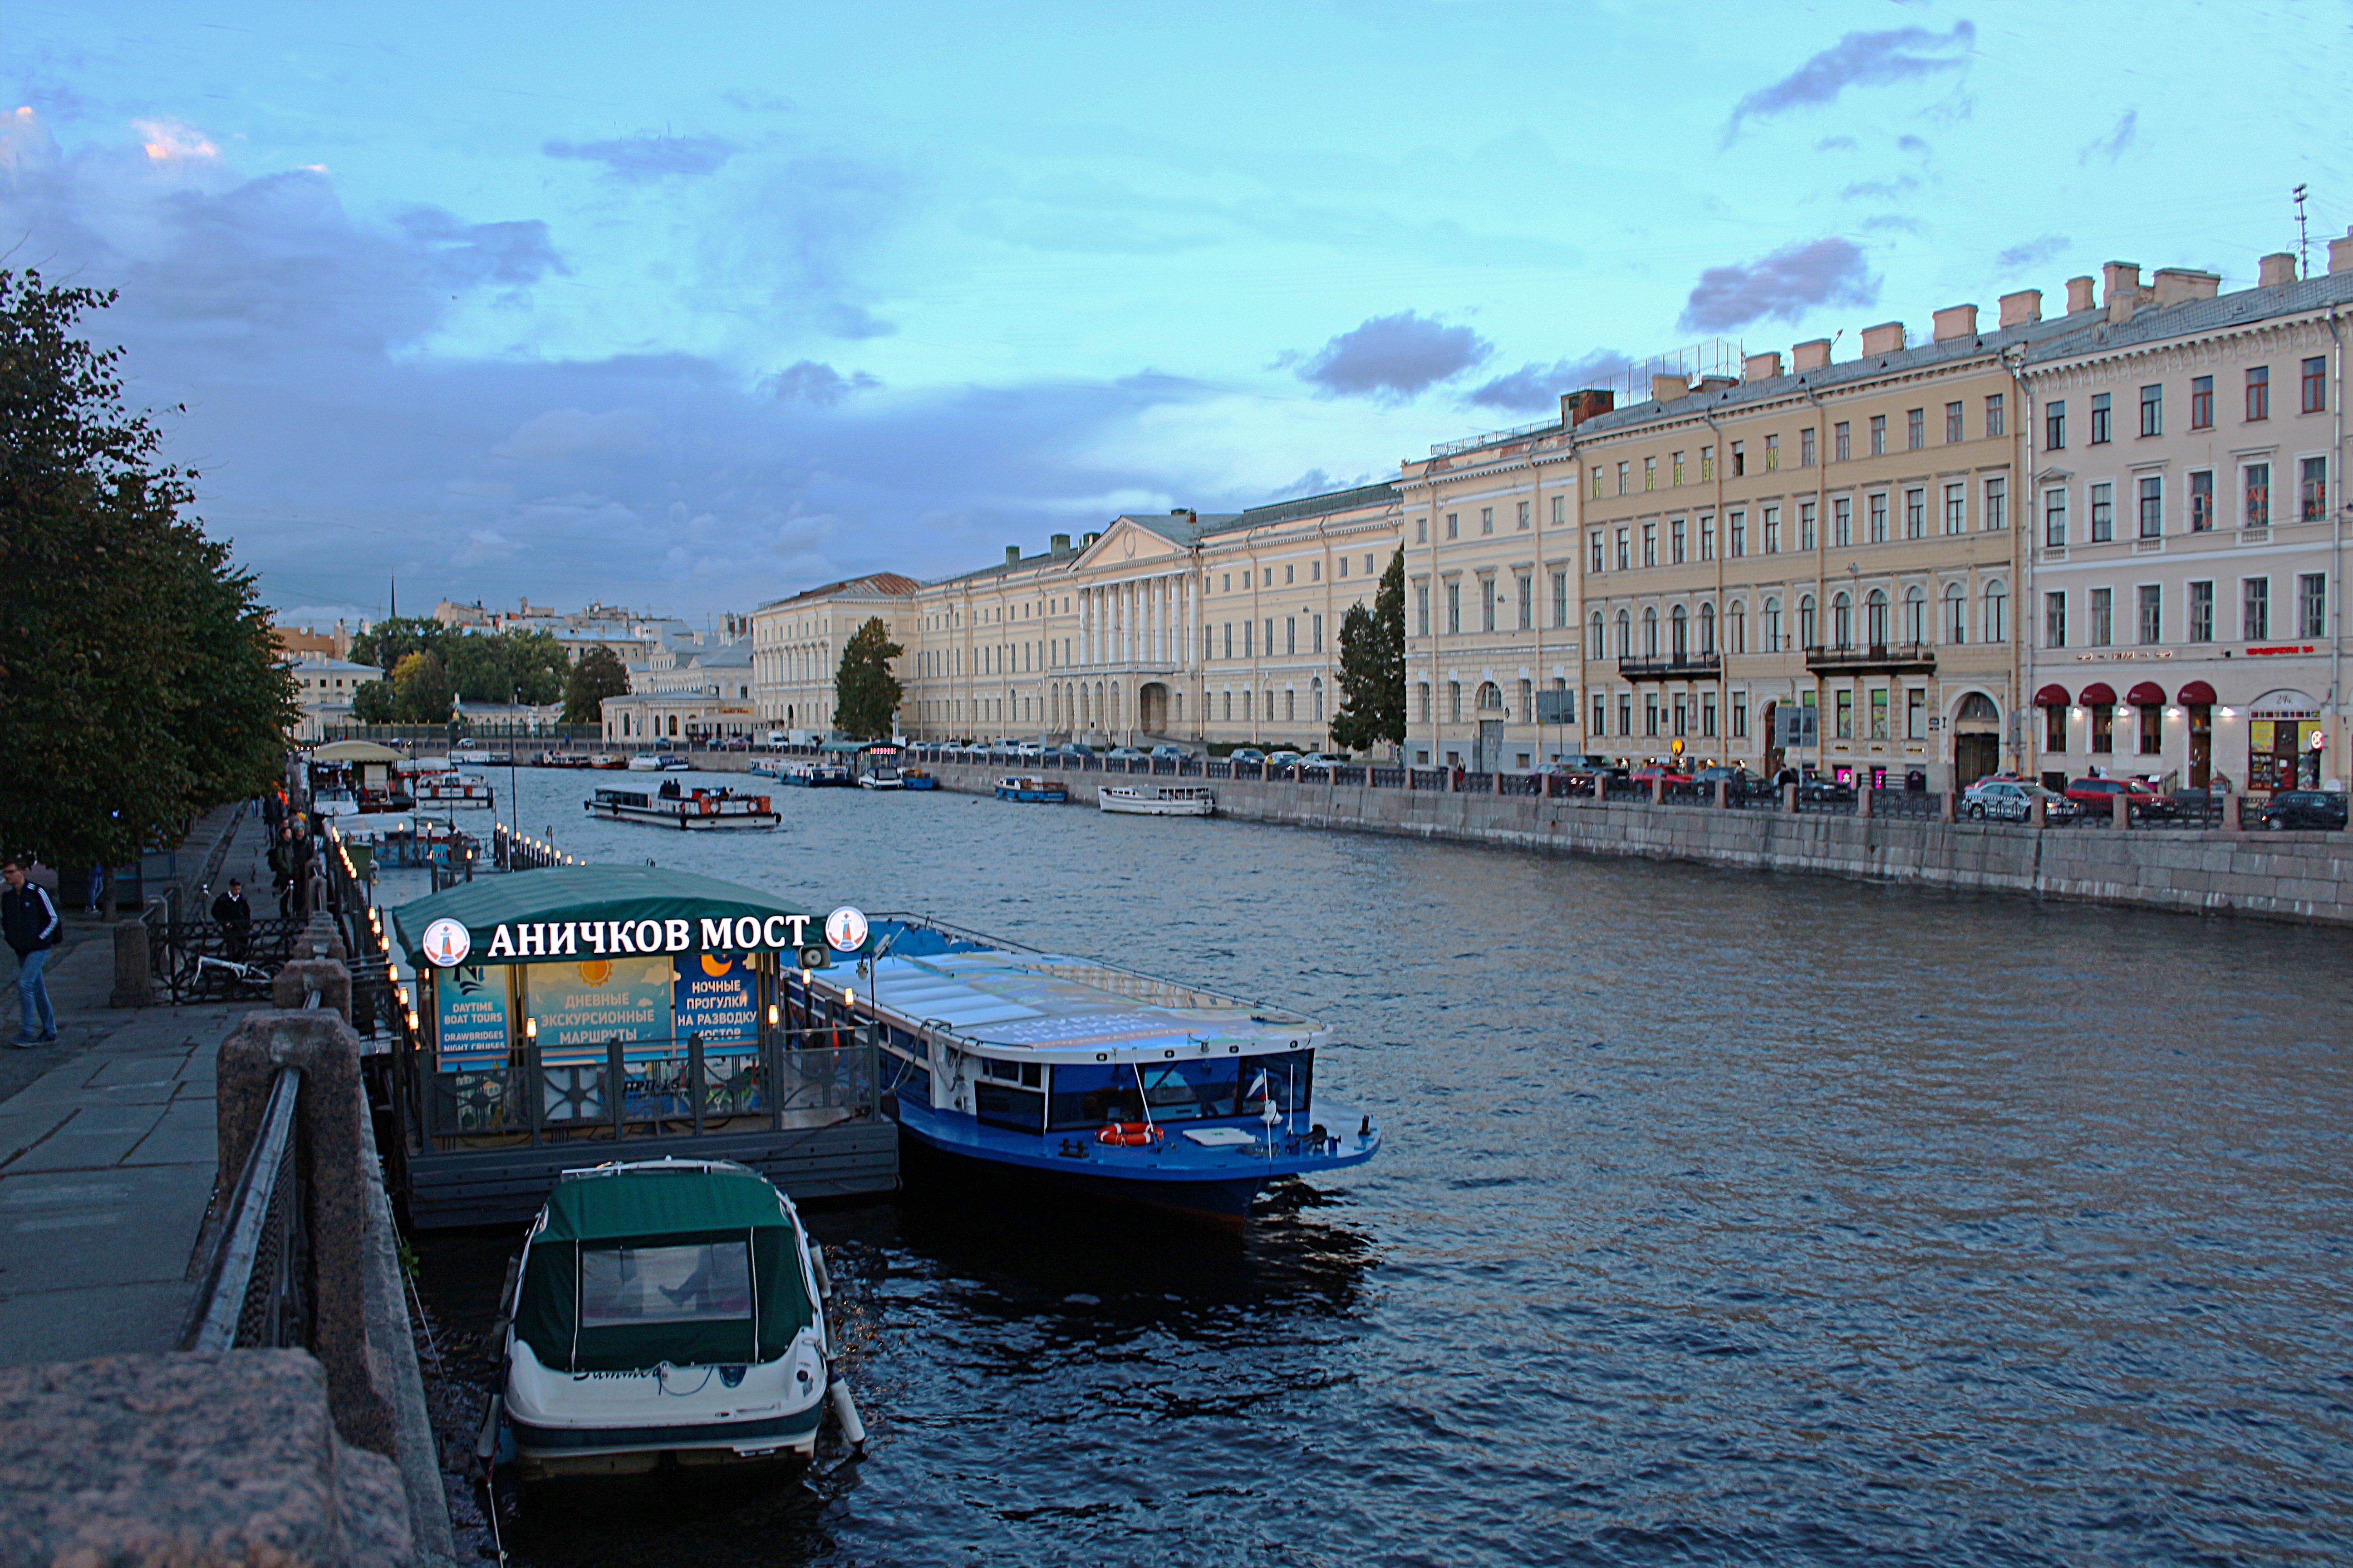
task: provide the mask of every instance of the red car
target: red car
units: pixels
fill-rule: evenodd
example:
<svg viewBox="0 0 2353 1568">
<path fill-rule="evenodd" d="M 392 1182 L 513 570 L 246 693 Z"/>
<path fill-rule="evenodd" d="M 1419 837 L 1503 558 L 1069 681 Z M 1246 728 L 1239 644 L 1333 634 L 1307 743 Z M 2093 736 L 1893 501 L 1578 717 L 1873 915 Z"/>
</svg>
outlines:
<svg viewBox="0 0 2353 1568">
<path fill-rule="evenodd" d="M 2113 813 L 2114 802 L 2120 795 L 2129 800 L 2128 813 L 2131 819 L 2169 819 L 2179 816 L 2179 806 L 2145 783 L 2137 779 L 2087 778 L 2073 781 L 2063 794 L 2091 814 L 2105 816 Z"/>
</svg>

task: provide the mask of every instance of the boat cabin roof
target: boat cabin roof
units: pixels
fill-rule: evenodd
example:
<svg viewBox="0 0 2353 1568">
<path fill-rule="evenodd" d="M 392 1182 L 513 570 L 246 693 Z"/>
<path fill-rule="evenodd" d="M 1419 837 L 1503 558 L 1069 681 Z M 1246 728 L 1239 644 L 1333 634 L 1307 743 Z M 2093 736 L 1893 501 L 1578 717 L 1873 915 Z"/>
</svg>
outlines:
<svg viewBox="0 0 2353 1568">
<path fill-rule="evenodd" d="M 544 1226 L 536 1233 L 543 1239 L 596 1242 L 742 1231 L 789 1226 L 789 1216 L 777 1189 L 757 1173 L 731 1162 L 679 1160 L 614 1164 L 564 1173 L 546 1204 Z"/>
<path fill-rule="evenodd" d="M 1253 1051 L 1291 1049 L 1307 1045 L 1324 1026 L 1301 1015 L 1130 972 L 1085 958 L 1011 949 L 915 923 L 877 919 L 870 935 L 870 952 L 890 945 L 867 980 L 872 1005 L 911 1024 L 943 1029 L 969 1043 L 1042 1051 L 1162 1048 L 1209 1042 L 1241 1045 Z"/>
</svg>

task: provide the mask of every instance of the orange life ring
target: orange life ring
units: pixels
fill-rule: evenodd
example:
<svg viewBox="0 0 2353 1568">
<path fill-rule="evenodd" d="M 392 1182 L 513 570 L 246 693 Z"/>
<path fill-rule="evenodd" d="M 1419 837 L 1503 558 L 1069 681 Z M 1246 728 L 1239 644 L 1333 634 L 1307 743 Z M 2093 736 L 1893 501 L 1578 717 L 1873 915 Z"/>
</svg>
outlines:
<svg viewBox="0 0 2353 1568">
<path fill-rule="evenodd" d="M 1159 1141 L 1165 1136 L 1155 1123 L 1145 1122 L 1110 1122 L 1097 1131 L 1097 1142 L 1109 1145 L 1130 1147 L 1146 1146 Z"/>
</svg>

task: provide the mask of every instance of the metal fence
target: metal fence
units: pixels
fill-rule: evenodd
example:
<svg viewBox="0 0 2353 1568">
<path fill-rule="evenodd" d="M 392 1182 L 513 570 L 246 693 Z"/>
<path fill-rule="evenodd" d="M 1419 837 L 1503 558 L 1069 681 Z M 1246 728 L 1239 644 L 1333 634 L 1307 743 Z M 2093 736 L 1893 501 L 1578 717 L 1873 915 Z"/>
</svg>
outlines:
<svg viewBox="0 0 2353 1568">
<path fill-rule="evenodd" d="M 306 1181 L 297 1117 L 302 1074 L 291 1067 L 279 1069 L 259 1128 L 230 1197 L 178 1343 L 185 1352 L 217 1352 L 234 1349 L 309 1347 L 314 1302 Z"/>
<path fill-rule="evenodd" d="M 307 921 L 301 916 L 268 917 L 242 924 L 227 924 L 206 919 L 180 920 L 157 910 L 148 923 L 151 971 L 174 1004 L 267 997 L 270 978 L 275 970 L 295 957 Z"/>
</svg>

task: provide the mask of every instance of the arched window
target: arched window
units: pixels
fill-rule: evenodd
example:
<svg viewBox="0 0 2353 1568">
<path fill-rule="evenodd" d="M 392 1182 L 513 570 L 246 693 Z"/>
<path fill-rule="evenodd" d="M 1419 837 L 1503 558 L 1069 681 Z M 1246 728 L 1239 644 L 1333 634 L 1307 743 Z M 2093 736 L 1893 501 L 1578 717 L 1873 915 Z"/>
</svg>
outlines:
<svg viewBox="0 0 2353 1568">
<path fill-rule="evenodd" d="M 1658 615 L 1655 606 L 1646 607 L 1643 617 L 1643 649 L 1645 658 L 1655 658 L 1659 656 L 1660 648 Z"/>
<path fill-rule="evenodd" d="M 1462 721 L 1462 689 L 1460 681 L 1450 681 L 1448 686 L 1449 693 L 1449 715 L 1451 722 L 1459 723 Z"/>
<path fill-rule="evenodd" d="M 1769 654 L 1781 652 L 1783 648 L 1782 631 L 1782 605 L 1778 597 L 1769 597 L 1764 602 L 1762 632 L 1763 641 L 1763 651 Z"/>
<path fill-rule="evenodd" d="M 1964 645 L 1968 642 L 1967 628 L 1968 618 L 1966 592 L 1959 584 L 1951 584 L 1945 591 L 1944 640 L 1952 645 Z"/>
<path fill-rule="evenodd" d="M 1591 615 L 1589 630 L 1590 645 L 1589 657 L 1599 660 L 1606 655 L 1604 616 L 1599 609 Z"/>
<path fill-rule="evenodd" d="M 1490 681 L 1482 684 L 1478 689 L 1476 699 L 1477 706 L 1482 712 L 1501 711 L 1504 707 L 1503 695 L 1497 683 Z"/>
<path fill-rule="evenodd" d="M 1432 689 L 1430 681 L 1418 682 L 1419 722 L 1428 723 L 1432 722 Z"/>
<path fill-rule="evenodd" d="M 1884 647 L 1888 642 L 1888 620 L 1889 600 L 1884 590 L 1873 588 L 1866 598 L 1866 645 L 1874 647 Z"/>
<path fill-rule="evenodd" d="M 1678 662 L 1687 658 L 1689 651 L 1687 612 L 1683 605 L 1675 605 L 1671 612 L 1670 625 L 1672 655 Z"/>
<path fill-rule="evenodd" d="M 1802 595 L 1799 603 L 1798 633 L 1799 645 L 1807 649 L 1820 647 L 1817 605 L 1812 595 Z"/>
<path fill-rule="evenodd" d="M 1852 646 L 1852 611 L 1851 599 L 1847 594 L 1841 592 L 1834 596 L 1832 607 L 1832 623 L 1833 647 L 1839 649 L 1850 649 Z"/>
<path fill-rule="evenodd" d="M 1715 637 L 1715 613 L 1713 605 L 1704 603 L 1700 607 L 1699 617 L 1700 637 L 1700 652 L 1704 656 L 1712 656 L 1716 652 Z"/>
<path fill-rule="evenodd" d="M 1745 606 L 1736 601 L 1727 607 L 1725 635 L 1727 653 L 1743 656 L 1746 651 Z"/>
<path fill-rule="evenodd" d="M 1618 658 L 1626 658 L 1632 657 L 1631 622 L 1628 610 L 1620 609 L 1617 616 L 1618 646 Z"/>
<path fill-rule="evenodd" d="M 1972 691 L 1965 697 L 1957 715 L 1957 723 L 1995 725 L 1999 723 L 1999 713 L 1991 699 L 1982 692 Z"/>
<path fill-rule="evenodd" d="M 1988 584 L 1983 593 L 1982 641 L 1988 644 L 2000 644 L 2007 639 L 2007 601 L 2004 584 L 1998 580 Z"/>
<path fill-rule="evenodd" d="M 1324 689 L 1320 677 L 1311 678 L 1311 692 L 1314 721 L 1320 725 L 1324 721 Z"/>
<path fill-rule="evenodd" d="M 1925 590 L 1915 584 L 1906 591 L 1905 604 L 1904 639 L 1907 644 L 1917 645 L 1926 643 L 1926 600 Z"/>
</svg>

